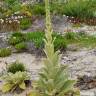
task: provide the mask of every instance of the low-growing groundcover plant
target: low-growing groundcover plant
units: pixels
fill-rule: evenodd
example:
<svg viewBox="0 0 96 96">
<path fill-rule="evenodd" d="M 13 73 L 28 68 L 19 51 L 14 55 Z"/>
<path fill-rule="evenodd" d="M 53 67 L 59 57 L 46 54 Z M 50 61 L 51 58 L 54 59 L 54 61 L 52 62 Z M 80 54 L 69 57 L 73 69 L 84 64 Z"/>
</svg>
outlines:
<svg viewBox="0 0 96 96">
<path fill-rule="evenodd" d="M 31 41 L 35 44 L 36 48 L 44 48 L 44 40 L 43 39 L 47 38 L 45 37 L 45 33 L 43 32 L 29 32 L 25 34 L 26 39 L 27 41 Z M 67 48 L 66 40 L 65 40 L 63 36 L 59 35 L 59 34 L 54 32 L 53 34 L 52 32 L 52 38 L 56 38 L 54 41 L 54 46 L 55 50 L 63 50 Z"/>
<path fill-rule="evenodd" d="M 24 41 L 24 34 L 23 34 L 20 32 L 16 32 L 12 33 L 12 34 L 8 40 L 9 44 L 14 45 L 15 45 Z"/>
<path fill-rule="evenodd" d="M 30 79 L 27 73 L 25 72 L 17 71 L 19 72 L 14 73 L 16 74 L 10 73 L 10 72 L 3 76 L 2 77 L 3 81 L 5 81 L 2 87 L 2 92 L 6 93 L 7 92 L 12 91 L 12 92 L 18 88 L 23 89 L 23 90 L 27 88 L 26 87 L 25 81 Z"/>
<path fill-rule="evenodd" d="M 73 32 L 68 32 L 64 35 L 65 39 L 65 40 L 68 45 L 73 44 L 75 44 L 81 48 L 84 47 L 88 48 L 92 48 L 96 47 L 96 42 L 95 44 L 96 40 L 96 36 L 94 35 L 95 36 L 91 36 L 87 34 L 84 32 L 75 33 Z"/>
<path fill-rule="evenodd" d="M 25 35 L 23 34 L 22 33 L 17 31 L 18 32 L 13 32 L 12 35 L 14 37 L 23 37 Z"/>
<path fill-rule="evenodd" d="M 38 81 L 37 82 L 37 86 L 38 90 L 36 91 L 34 91 L 28 95 L 30 96 L 34 96 L 32 95 L 37 96 L 68 96 L 69 93 L 71 93 L 69 92 L 73 90 L 73 85 L 74 87 L 75 82 L 74 80 L 70 80 L 67 73 L 67 68 L 64 66 L 58 63 L 60 63 L 59 59 L 60 61 L 60 57 L 59 52 L 54 50 L 54 41 L 52 37 L 52 31 L 53 33 L 51 26 L 50 13 L 49 4 L 49 0 L 45 0 L 46 16 L 46 33 L 45 35 L 46 39 L 44 39 L 45 45 L 44 51 L 46 55 L 46 58 L 44 60 L 44 66 L 41 70 L 40 74 L 38 75 L 40 76 Z M 79 92 L 77 92 L 77 93 L 72 96 L 80 96 Z"/>
<path fill-rule="evenodd" d="M 5 57 L 11 55 L 11 49 L 9 48 L 0 48 L 0 57 Z"/>
<path fill-rule="evenodd" d="M 9 41 L 10 44 L 14 46 L 17 50 L 18 51 L 20 52 L 21 51 L 24 49 L 26 49 L 26 42 L 23 42 L 26 41 L 28 42 L 29 41 L 33 42 L 36 47 L 36 48 L 40 48 L 43 49 L 44 47 L 44 40 L 43 40 L 45 37 L 45 33 L 43 32 L 38 32 L 40 31 L 36 32 L 30 32 L 26 33 L 16 32 L 12 34 L 8 41 Z M 54 32 L 52 35 L 52 38 L 56 38 L 54 41 L 54 46 L 55 50 L 59 50 L 57 49 L 61 50 L 65 50 L 67 48 L 67 44 L 66 41 L 63 36 L 60 35 Z"/>
<path fill-rule="evenodd" d="M 68 45 L 65 38 L 62 36 L 58 34 L 54 33 L 53 36 L 54 39 L 55 37 L 54 43 L 53 41 L 54 45 L 54 50 L 57 51 L 55 50 L 65 51 L 67 49 L 67 45 Z"/>
<path fill-rule="evenodd" d="M 15 45 L 15 49 L 19 52 L 24 51 L 26 48 L 26 43 L 24 42 L 20 42 L 22 43 L 19 43 Z"/>
<path fill-rule="evenodd" d="M 11 37 L 8 42 L 10 43 L 8 44 L 15 45 L 23 41 L 21 37 Z"/>
<path fill-rule="evenodd" d="M 32 22 L 32 20 L 28 18 L 24 18 L 20 20 L 20 27 L 22 30 L 26 30 L 27 29 L 31 26 Z"/>
<path fill-rule="evenodd" d="M 3 82 L 3 86 L 2 84 L 1 91 L 4 93 L 17 91 L 15 92 L 21 92 L 25 89 L 26 89 L 27 86 L 31 86 L 28 84 L 31 84 L 30 79 L 30 77 L 26 70 L 26 69 L 23 63 L 21 63 L 17 61 L 15 62 L 14 62 L 6 67 L 7 70 L 6 71 L 4 74 L 3 73 L 1 77 L 0 75 L 0 80 L 4 81 Z"/>
<path fill-rule="evenodd" d="M 96 42 L 95 44 L 96 40 L 96 36 L 90 36 L 84 32 L 74 33 L 76 32 L 68 32 L 63 35 L 63 36 L 59 34 L 54 32 L 53 34 L 52 32 L 52 38 L 55 38 L 54 43 L 55 52 L 56 50 L 65 51 L 67 49 L 68 45 L 75 44 L 81 48 L 84 47 L 92 47 L 90 48 L 96 47 Z M 42 40 L 46 38 L 45 35 L 46 31 L 45 33 L 43 32 L 29 32 L 25 34 L 25 37 L 27 41 L 32 41 L 36 47 L 36 48 L 40 48 L 43 49 L 45 44 L 44 45 L 44 40 Z"/>
<path fill-rule="evenodd" d="M 23 72 L 27 70 L 26 69 L 23 63 L 21 63 L 17 61 L 15 62 L 11 63 L 13 64 L 8 65 L 7 70 L 7 72 L 13 73 L 14 74 L 19 71 Z"/>
<path fill-rule="evenodd" d="M 31 41 L 35 44 L 36 48 L 43 48 L 44 47 L 44 43 L 43 39 L 45 38 L 44 33 L 45 32 L 29 32 L 25 34 L 25 37 L 27 41 Z"/>
<path fill-rule="evenodd" d="M 54 47 L 55 51 L 58 50 L 60 50 L 62 52 L 66 50 L 67 50 L 68 45 L 74 44 L 78 46 L 80 48 L 85 47 L 90 48 L 88 47 L 92 48 L 96 47 L 96 42 L 95 44 L 96 40 L 96 36 L 90 36 L 84 32 L 74 33 L 76 32 L 68 32 L 63 35 L 61 35 L 57 33 L 53 32 L 52 34 L 52 38 L 56 38 L 54 40 Z M 26 33 L 18 32 L 14 32 L 11 36 L 8 41 L 9 41 L 12 46 L 14 46 L 14 47 L 17 51 L 18 52 L 22 52 L 26 50 L 27 46 L 26 47 L 27 43 L 25 42 L 32 42 L 35 46 L 38 50 L 39 49 L 43 50 L 45 43 L 44 45 L 44 40 L 42 39 L 46 39 L 45 34 L 45 32 L 41 32 L 38 31 L 34 32 L 30 32 Z"/>
</svg>

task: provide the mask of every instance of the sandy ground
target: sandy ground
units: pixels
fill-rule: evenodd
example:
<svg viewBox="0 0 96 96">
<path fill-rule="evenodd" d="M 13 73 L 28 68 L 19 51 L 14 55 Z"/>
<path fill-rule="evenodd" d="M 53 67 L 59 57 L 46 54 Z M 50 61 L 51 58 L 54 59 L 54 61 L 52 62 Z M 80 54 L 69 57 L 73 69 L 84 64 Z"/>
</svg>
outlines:
<svg viewBox="0 0 96 96">
<path fill-rule="evenodd" d="M 62 54 L 62 56 L 61 60 L 62 64 L 67 64 L 69 69 L 68 72 L 69 72 L 71 77 L 74 79 L 76 79 L 78 75 L 96 75 L 96 49 L 93 49 L 89 50 L 82 50 L 71 52 L 73 51 L 69 51 L 64 54 Z M 32 54 L 26 53 L 19 53 L 17 54 L 12 54 L 11 56 L 3 58 L 0 58 L 0 73 L 2 73 L 2 71 L 6 70 L 6 64 L 11 64 L 13 62 L 18 61 L 24 63 L 24 64 L 26 67 L 29 72 L 30 70 L 31 75 L 30 73 L 31 79 L 38 79 L 38 73 L 40 69 L 41 69 L 43 65 L 42 58 L 40 57 L 38 57 Z M 27 89 L 27 90 L 23 92 L 20 96 L 27 96 L 25 95 L 26 93 L 27 91 L 27 94 L 30 89 Z M 11 94 L 9 94 L 11 95 L 7 94 L 5 95 L 0 95 L 1 96 L 15 96 Z M 91 95 L 85 95 L 87 96 L 91 96 Z M 92 96 L 95 96 L 93 94 Z"/>
</svg>

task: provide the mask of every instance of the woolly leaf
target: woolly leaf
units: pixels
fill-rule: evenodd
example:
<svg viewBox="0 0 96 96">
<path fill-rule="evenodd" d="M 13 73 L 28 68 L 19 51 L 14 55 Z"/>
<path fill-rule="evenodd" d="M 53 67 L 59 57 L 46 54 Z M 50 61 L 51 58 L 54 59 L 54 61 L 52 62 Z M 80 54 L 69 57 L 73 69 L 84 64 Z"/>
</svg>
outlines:
<svg viewBox="0 0 96 96">
<path fill-rule="evenodd" d="M 72 89 L 75 82 L 74 80 L 67 80 L 63 86 L 60 90 L 59 95 L 57 96 L 61 96 L 66 93 Z"/>
<path fill-rule="evenodd" d="M 7 92 L 11 90 L 13 86 L 13 84 L 7 83 L 5 83 L 2 88 L 2 92 L 6 93 Z"/>
<path fill-rule="evenodd" d="M 36 91 L 33 91 L 29 92 L 27 96 L 40 96 L 40 93 Z"/>
<path fill-rule="evenodd" d="M 25 89 L 26 87 L 24 82 L 23 82 L 18 86 L 22 89 Z"/>
</svg>

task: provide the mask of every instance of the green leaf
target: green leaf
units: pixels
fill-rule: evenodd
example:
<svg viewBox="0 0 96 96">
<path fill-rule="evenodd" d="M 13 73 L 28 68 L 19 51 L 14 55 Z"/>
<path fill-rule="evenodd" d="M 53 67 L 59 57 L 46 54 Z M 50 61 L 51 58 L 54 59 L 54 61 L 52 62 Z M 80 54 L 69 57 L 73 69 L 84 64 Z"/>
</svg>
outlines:
<svg viewBox="0 0 96 96">
<path fill-rule="evenodd" d="M 7 92 L 11 90 L 13 86 L 13 85 L 9 83 L 5 83 L 2 88 L 2 92 L 6 93 Z"/>
<path fill-rule="evenodd" d="M 39 95 L 41 94 L 36 91 L 31 91 L 33 92 L 29 92 L 27 96 L 41 96 Z"/>
<path fill-rule="evenodd" d="M 18 86 L 22 89 L 25 89 L 26 87 L 24 81 Z"/>
<path fill-rule="evenodd" d="M 58 96 L 61 96 L 71 90 L 72 90 L 72 88 L 75 82 L 75 80 L 67 80 L 64 85 L 60 91 L 61 91 Z"/>
<path fill-rule="evenodd" d="M 26 72 L 19 72 L 21 71 L 17 72 L 14 74 L 13 73 L 9 73 L 2 77 L 2 78 L 5 82 L 5 83 L 2 89 L 3 92 L 7 92 L 11 90 L 12 88 L 15 89 L 16 87 L 17 86 L 21 88 L 21 89 L 25 89 L 26 87 L 24 82 L 25 80 L 29 80 L 29 77 Z"/>
</svg>

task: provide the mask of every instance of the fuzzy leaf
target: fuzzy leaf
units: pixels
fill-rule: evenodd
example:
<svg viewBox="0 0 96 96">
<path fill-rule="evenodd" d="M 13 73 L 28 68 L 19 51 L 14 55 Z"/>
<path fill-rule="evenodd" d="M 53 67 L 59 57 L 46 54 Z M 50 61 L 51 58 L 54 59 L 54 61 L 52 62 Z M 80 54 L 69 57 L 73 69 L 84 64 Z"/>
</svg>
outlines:
<svg viewBox="0 0 96 96">
<path fill-rule="evenodd" d="M 64 85 L 60 91 L 61 91 L 58 96 L 61 96 L 71 90 L 75 82 L 74 80 L 67 80 Z"/>
<path fill-rule="evenodd" d="M 5 83 L 2 88 L 2 92 L 6 93 L 7 92 L 11 90 L 13 86 L 13 85 L 9 83 Z"/>
<path fill-rule="evenodd" d="M 27 94 L 29 95 L 26 96 L 41 96 L 38 94 L 41 94 L 35 91 L 33 91 Z"/>
<path fill-rule="evenodd" d="M 18 86 L 22 89 L 25 89 L 26 87 L 24 82 L 23 82 Z"/>
</svg>

